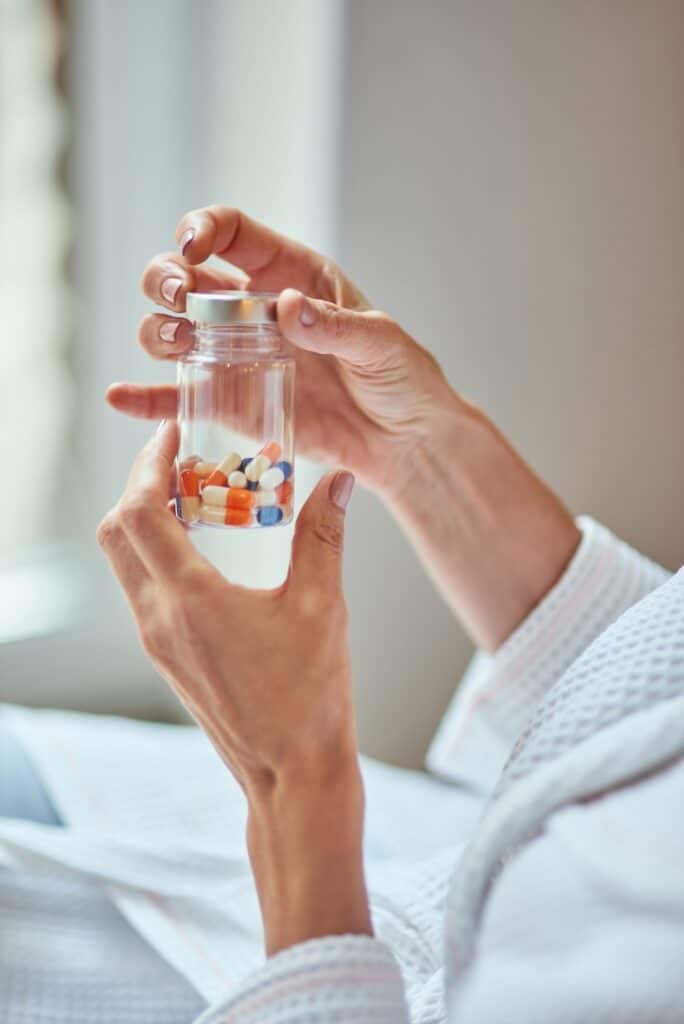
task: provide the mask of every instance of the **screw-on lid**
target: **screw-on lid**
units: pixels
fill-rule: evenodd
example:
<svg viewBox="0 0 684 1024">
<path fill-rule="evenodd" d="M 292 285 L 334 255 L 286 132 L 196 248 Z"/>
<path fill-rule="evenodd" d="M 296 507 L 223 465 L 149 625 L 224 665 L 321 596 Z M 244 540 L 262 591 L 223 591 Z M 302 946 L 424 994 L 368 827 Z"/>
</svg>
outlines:
<svg viewBox="0 0 684 1024">
<path fill-rule="evenodd" d="M 201 322 L 214 324 L 259 323 L 272 323 L 277 321 L 276 306 L 277 294 L 239 291 L 218 291 L 214 292 L 188 292 L 186 299 L 186 308 L 189 318 L 194 322 Z"/>
</svg>

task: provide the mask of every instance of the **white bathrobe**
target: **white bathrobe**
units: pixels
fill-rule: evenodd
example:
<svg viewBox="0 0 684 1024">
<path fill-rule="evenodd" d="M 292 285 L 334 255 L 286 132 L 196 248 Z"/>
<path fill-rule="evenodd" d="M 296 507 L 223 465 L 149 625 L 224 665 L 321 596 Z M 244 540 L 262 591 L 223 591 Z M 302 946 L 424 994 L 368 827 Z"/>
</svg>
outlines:
<svg viewBox="0 0 684 1024">
<path fill-rule="evenodd" d="M 200 1024 L 400 1024 L 406 1020 L 458 1024 L 682 1021 L 684 1008 L 684 571 L 672 578 L 589 520 L 582 520 L 583 543 L 560 582 L 494 656 L 477 656 L 430 749 L 427 767 L 453 784 L 364 763 L 369 798 L 366 856 L 376 937 L 331 938 L 304 943 L 261 963 L 258 913 L 243 848 L 244 804 L 198 731 L 7 708 L 3 719 L 27 745 L 68 827 L 64 830 L 18 822 L 0 822 L 0 859 L 22 878 L 27 870 L 104 892 L 146 942 L 178 971 L 209 1006 Z M 92 1020 L 139 1020 L 132 1012 Z M 146 1019 L 164 1020 L 158 1005 Z"/>
</svg>

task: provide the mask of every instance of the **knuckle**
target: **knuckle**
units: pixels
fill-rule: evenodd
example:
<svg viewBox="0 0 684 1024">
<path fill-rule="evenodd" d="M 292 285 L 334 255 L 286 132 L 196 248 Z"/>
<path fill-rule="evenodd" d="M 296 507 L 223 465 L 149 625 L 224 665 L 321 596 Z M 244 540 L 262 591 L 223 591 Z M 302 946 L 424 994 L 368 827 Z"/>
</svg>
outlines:
<svg viewBox="0 0 684 1024">
<path fill-rule="evenodd" d="M 139 624 L 139 632 L 140 642 L 144 651 L 149 657 L 154 658 L 164 650 L 165 642 L 163 631 L 156 620 L 151 619 Z"/>
<path fill-rule="evenodd" d="M 120 506 L 118 516 L 121 524 L 125 531 L 135 533 L 139 533 L 147 528 L 153 515 L 152 510 L 142 495 L 129 498 L 122 502 Z"/>
<path fill-rule="evenodd" d="M 106 550 L 114 544 L 120 533 L 120 527 L 117 521 L 115 510 L 111 510 L 103 519 L 98 526 L 96 533 L 96 538 L 97 542 L 102 549 Z"/>
</svg>

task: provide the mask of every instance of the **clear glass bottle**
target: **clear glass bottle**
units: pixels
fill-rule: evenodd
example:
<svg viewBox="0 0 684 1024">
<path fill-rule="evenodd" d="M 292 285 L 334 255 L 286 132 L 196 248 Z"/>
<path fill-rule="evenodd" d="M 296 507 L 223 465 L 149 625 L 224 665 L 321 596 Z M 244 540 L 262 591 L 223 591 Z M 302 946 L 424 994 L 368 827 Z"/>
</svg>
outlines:
<svg viewBox="0 0 684 1024">
<path fill-rule="evenodd" d="M 194 326 L 195 346 L 178 361 L 179 417 L 180 440 L 177 467 L 177 515 L 187 524 L 220 527 L 253 528 L 288 524 L 292 519 L 294 492 L 294 391 L 295 365 L 276 324 L 276 294 L 234 292 L 188 293 L 186 311 Z"/>
</svg>

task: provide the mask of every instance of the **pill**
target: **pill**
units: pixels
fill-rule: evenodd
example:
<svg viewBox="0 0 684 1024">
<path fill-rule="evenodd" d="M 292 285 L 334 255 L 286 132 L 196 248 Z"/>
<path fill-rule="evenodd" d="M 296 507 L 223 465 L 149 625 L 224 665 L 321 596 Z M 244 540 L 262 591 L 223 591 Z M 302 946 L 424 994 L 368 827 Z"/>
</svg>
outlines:
<svg viewBox="0 0 684 1024">
<path fill-rule="evenodd" d="M 248 481 L 252 482 L 259 481 L 262 475 L 270 466 L 270 460 L 264 455 L 258 455 L 248 463 L 244 471 Z"/>
<path fill-rule="evenodd" d="M 199 479 L 196 473 L 193 469 L 186 469 L 181 471 L 180 476 L 180 491 L 182 496 L 195 497 L 199 496 Z"/>
<path fill-rule="evenodd" d="M 257 507 L 265 507 L 277 505 L 278 503 L 276 492 L 271 490 L 258 490 L 255 495 Z"/>
<path fill-rule="evenodd" d="M 247 481 L 246 486 L 248 490 L 252 491 L 256 491 L 258 487 L 259 486 L 257 481 Z"/>
<path fill-rule="evenodd" d="M 216 469 L 218 464 L 215 462 L 210 462 L 198 461 L 193 467 L 194 471 L 201 480 L 209 476 Z"/>
<path fill-rule="evenodd" d="M 179 469 L 182 470 L 191 469 L 195 469 L 196 465 L 201 461 L 200 456 L 196 455 L 191 455 L 182 460 L 179 464 Z"/>
<path fill-rule="evenodd" d="M 181 518 L 186 522 L 196 522 L 200 517 L 200 509 L 201 511 L 200 498 L 197 496 L 182 496 L 180 500 L 181 512 Z"/>
<path fill-rule="evenodd" d="M 276 490 L 277 504 L 284 505 L 290 502 L 293 494 L 293 486 L 291 482 L 286 479 Z"/>
<path fill-rule="evenodd" d="M 271 441 L 262 448 L 259 454 L 264 456 L 269 459 L 270 463 L 275 463 L 279 460 L 282 453 L 281 446 L 275 441 Z"/>
<path fill-rule="evenodd" d="M 273 460 L 276 464 L 279 469 L 283 472 L 283 475 L 286 480 L 289 479 L 293 472 L 293 467 L 291 463 L 287 461 L 279 461 Z"/>
<path fill-rule="evenodd" d="M 284 521 L 288 521 L 292 518 L 293 510 L 292 504 L 288 502 L 279 506 L 282 509 Z"/>
<path fill-rule="evenodd" d="M 284 476 L 283 471 L 275 466 L 267 469 L 260 475 L 259 480 L 260 489 L 269 490 L 274 490 L 284 482 Z"/>
<path fill-rule="evenodd" d="M 276 506 L 270 506 L 258 509 L 257 516 L 259 523 L 263 526 L 276 525 L 283 517 L 282 509 Z"/>
<path fill-rule="evenodd" d="M 245 488 L 247 485 L 247 480 L 245 475 L 240 469 L 232 471 L 228 478 L 228 483 L 231 488 Z"/>
<path fill-rule="evenodd" d="M 250 508 L 254 506 L 255 502 L 255 495 L 249 491 L 242 488 L 234 488 L 222 487 L 214 485 L 206 485 L 202 492 L 202 500 L 203 504 L 219 507 L 246 508 Z"/>
<path fill-rule="evenodd" d="M 215 506 L 202 504 L 200 512 L 200 520 L 205 523 L 216 525 L 243 526 L 251 525 L 252 520 L 252 512 L 248 509 L 222 508 Z"/>
<path fill-rule="evenodd" d="M 226 486 L 229 474 L 239 467 L 241 463 L 241 458 L 237 453 L 232 452 L 223 459 L 210 474 L 206 479 L 206 484 L 211 485 Z"/>
</svg>

